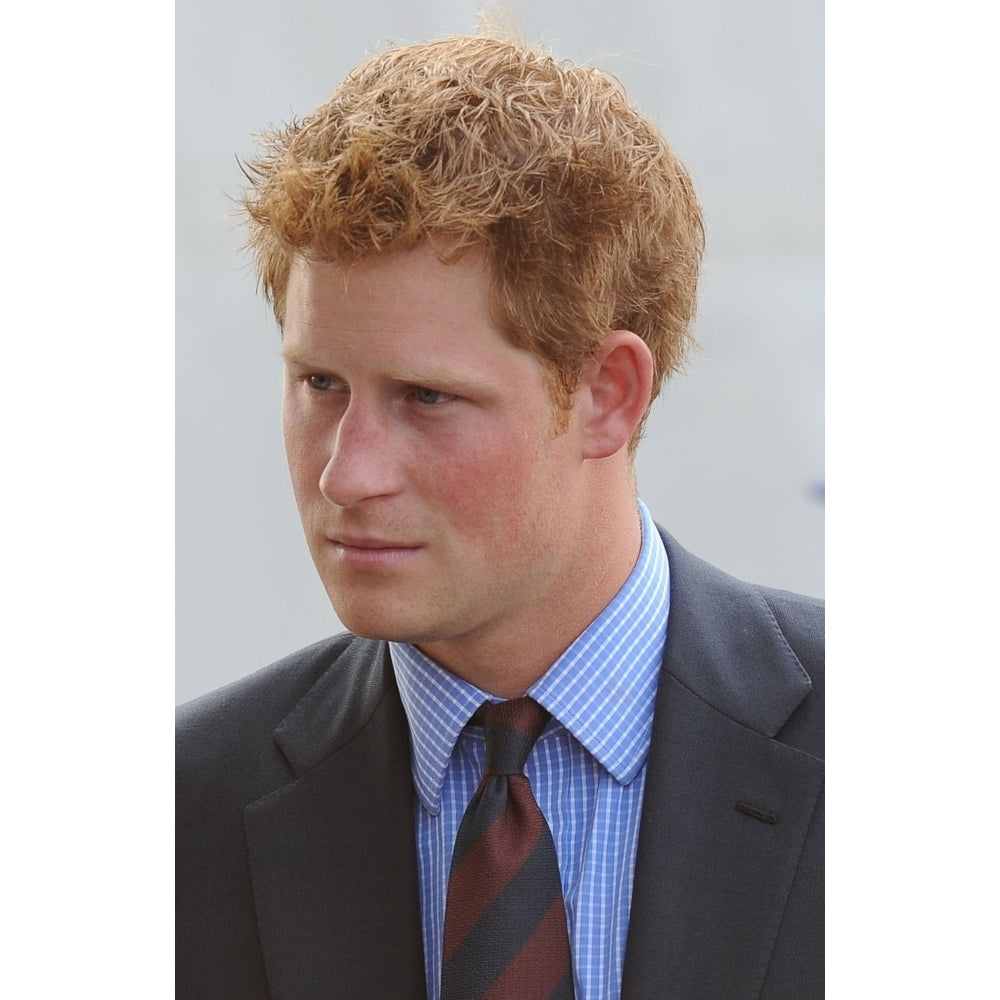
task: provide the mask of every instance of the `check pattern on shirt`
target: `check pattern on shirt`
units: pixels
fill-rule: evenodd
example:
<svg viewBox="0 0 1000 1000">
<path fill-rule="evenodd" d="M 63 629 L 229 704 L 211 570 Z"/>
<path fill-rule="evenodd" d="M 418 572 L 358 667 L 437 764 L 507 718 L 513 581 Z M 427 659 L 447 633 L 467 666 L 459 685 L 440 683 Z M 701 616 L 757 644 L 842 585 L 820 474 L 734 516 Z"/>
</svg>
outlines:
<svg viewBox="0 0 1000 1000">
<path fill-rule="evenodd" d="M 663 655 L 669 600 L 669 569 L 664 548 L 646 507 L 639 501 L 643 541 L 635 569 L 614 599 L 527 693 L 553 715 L 529 759 L 525 772 L 554 836 L 567 908 L 578 1000 L 615 1000 L 619 998 L 640 814 L 658 676 Z M 477 707 L 490 696 L 433 663 L 412 645 L 390 643 L 392 660 L 411 731 L 414 782 L 418 794 L 416 827 L 425 959 L 429 998 L 439 998 L 445 900 L 452 852 L 460 821 L 481 777 L 486 755 L 481 729 L 463 730 Z"/>
</svg>

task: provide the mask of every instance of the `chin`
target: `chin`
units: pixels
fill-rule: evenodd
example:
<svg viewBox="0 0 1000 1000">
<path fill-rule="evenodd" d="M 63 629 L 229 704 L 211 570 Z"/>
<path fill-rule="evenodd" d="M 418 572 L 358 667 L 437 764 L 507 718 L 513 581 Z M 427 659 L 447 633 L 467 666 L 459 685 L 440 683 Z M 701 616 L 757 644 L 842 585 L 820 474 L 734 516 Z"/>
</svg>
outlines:
<svg viewBox="0 0 1000 1000">
<path fill-rule="evenodd" d="M 333 608 L 344 627 L 357 636 L 368 639 L 414 643 L 422 640 L 425 629 L 405 620 L 400 616 L 388 615 L 383 607 L 376 612 L 369 608 L 358 607 L 355 602 L 334 600 L 331 596 Z"/>
</svg>

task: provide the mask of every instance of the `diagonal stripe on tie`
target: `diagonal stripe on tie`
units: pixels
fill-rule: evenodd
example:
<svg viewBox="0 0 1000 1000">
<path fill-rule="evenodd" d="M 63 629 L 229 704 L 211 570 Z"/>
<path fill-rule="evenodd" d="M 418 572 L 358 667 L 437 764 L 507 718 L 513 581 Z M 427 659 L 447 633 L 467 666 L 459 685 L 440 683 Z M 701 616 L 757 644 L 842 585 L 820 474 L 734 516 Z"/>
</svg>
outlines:
<svg viewBox="0 0 1000 1000">
<path fill-rule="evenodd" d="M 563 901 L 561 896 L 555 900 L 535 931 L 485 995 L 483 1000 L 503 1000 L 510 997 L 543 996 L 551 1000 L 574 1000 L 572 970 L 550 962 L 551 952 L 559 947 L 560 935 L 565 936 L 566 919 Z"/>
</svg>

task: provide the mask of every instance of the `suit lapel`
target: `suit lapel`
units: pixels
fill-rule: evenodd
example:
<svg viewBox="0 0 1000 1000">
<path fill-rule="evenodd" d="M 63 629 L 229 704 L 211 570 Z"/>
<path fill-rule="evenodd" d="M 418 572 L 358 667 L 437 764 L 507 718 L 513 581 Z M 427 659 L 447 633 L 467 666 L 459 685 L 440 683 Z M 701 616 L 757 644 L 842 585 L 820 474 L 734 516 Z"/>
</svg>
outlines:
<svg viewBox="0 0 1000 1000">
<path fill-rule="evenodd" d="M 693 558 L 666 538 L 671 571 L 671 605 L 668 635 L 647 772 L 622 991 L 623 1000 L 669 997 L 673 1000 L 739 999 L 758 997 L 798 861 L 822 786 L 823 764 L 818 759 L 772 738 L 808 693 L 810 682 L 759 594 Z"/>
<path fill-rule="evenodd" d="M 275 1000 L 313 1000 L 380 997 L 419 998 L 425 997 L 408 733 L 384 644 L 356 641 L 327 672 L 277 729 L 276 737 L 298 778 L 245 809 L 244 818 L 259 928 L 271 990 Z"/>
</svg>

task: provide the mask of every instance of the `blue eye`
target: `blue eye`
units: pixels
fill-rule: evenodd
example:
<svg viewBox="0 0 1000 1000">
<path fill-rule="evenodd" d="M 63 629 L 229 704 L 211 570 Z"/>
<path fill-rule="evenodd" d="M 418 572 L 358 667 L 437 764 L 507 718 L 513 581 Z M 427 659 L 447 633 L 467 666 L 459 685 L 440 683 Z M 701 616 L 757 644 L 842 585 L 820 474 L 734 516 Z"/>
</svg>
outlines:
<svg viewBox="0 0 1000 1000">
<path fill-rule="evenodd" d="M 314 374 L 309 376 L 307 380 L 310 386 L 317 391 L 327 391 L 332 387 L 333 381 L 331 376 Z"/>
<path fill-rule="evenodd" d="M 443 392 L 423 387 L 417 387 L 415 390 L 415 395 L 417 399 L 421 404 L 430 405 L 438 404 L 447 400 L 451 397 Z"/>
</svg>

